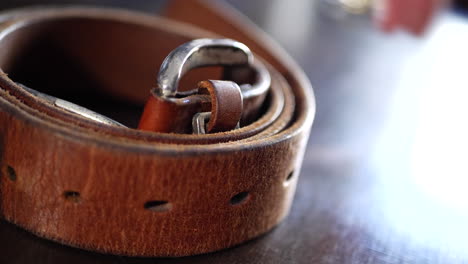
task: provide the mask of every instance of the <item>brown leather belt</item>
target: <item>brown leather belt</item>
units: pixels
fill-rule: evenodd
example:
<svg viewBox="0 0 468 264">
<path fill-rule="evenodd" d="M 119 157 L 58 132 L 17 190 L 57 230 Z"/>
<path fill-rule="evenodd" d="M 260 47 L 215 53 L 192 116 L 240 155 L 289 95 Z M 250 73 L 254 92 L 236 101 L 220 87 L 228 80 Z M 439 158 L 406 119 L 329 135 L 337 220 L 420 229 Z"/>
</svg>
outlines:
<svg viewBox="0 0 468 264">
<path fill-rule="evenodd" d="M 6 219 L 40 236 L 69 245 L 94 251 L 135 256 L 186 256 L 224 249 L 251 239 L 271 229 L 285 217 L 290 207 L 315 109 L 312 90 L 307 79 L 297 65 L 269 39 L 240 15 L 214 1 L 172 1 L 167 10 L 168 19 L 120 10 L 95 8 L 43 8 L 14 10 L 0 15 L 0 162 L 1 166 L 0 189 L 0 214 Z M 211 116 L 207 134 L 187 134 L 187 120 L 204 107 L 200 106 L 186 116 L 180 108 L 159 108 L 151 115 L 159 132 L 150 132 L 99 123 L 56 106 L 32 94 L 21 84 L 86 106 L 121 121 L 128 120 L 129 127 L 137 127 L 132 113 L 140 113 L 154 83 L 155 73 L 166 56 L 179 45 L 198 38 L 217 38 L 221 36 L 232 38 L 245 44 L 264 61 L 272 80 L 268 95 L 244 103 L 240 129 L 228 129 L 237 123 L 224 118 L 240 114 L 239 109 L 228 115 Z M 231 102 L 217 89 L 225 83 L 206 81 L 200 84 L 199 100 L 209 100 L 208 111 L 224 111 L 222 107 Z M 228 78 L 220 76 L 220 69 L 216 67 L 190 71 L 181 81 L 180 86 L 192 88 L 199 81 Z M 231 91 L 232 105 L 238 105 L 235 86 L 224 88 Z M 219 105 L 212 105 L 219 99 Z"/>
</svg>

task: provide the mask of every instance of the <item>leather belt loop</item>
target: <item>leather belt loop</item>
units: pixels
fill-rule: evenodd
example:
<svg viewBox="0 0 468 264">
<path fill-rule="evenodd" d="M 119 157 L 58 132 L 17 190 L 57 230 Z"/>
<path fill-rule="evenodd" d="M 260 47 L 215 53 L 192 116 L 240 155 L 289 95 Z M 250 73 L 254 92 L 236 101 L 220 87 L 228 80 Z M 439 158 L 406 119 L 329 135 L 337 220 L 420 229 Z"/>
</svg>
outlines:
<svg viewBox="0 0 468 264">
<path fill-rule="evenodd" d="M 206 130 L 207 133 L 228 131 L 238 127 L 242 114 L 243 104 L 243 99 L 240 87 L 235 83 L 231 81 L 207 80 L 209 81 L 203 81 L 198 84 L 198 88 L 199 94 L 209 94 L 211 99 L 211 106 L 208 124 Z M 196 126 L 198 135 L 204 130 L 204 122 L 198 121 Z M 195 116 L 194 120 L 198 120 Z"/>
</svg>

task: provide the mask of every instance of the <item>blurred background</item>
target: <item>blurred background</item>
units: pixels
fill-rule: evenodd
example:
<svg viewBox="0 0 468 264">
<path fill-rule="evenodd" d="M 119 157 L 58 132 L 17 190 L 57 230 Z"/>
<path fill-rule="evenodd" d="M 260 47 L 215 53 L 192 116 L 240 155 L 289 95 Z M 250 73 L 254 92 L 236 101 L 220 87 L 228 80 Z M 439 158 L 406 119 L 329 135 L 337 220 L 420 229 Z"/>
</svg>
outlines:
<svg viewBox="0 0 468 264">
<path fill-rule="evenodd" d="M 334 0 L 259 0 L 231 0 L 227 2 L 249 18 L 281 44 L 302 67 L 312 82 L 317 99 L 317 113 L 300 177 L 298 188 L 291 214 L 284 223 L 266 236 L 230 250 L 184 259 L 177 262 L 265 263 L 455 263 L 468 261 L 468 18 L 466 14 L 466 1 L 457 1 L 453 7 L 441 10 L 422 35 L 416 36 L 400 30 L 385 34 L 376 27 L 369 14 L 353 14 L 346 12 Z M 60 260 L 86 262 L 153 263 L 154 260 L 131 259 L 97 255 L 43 241 L 5 222 L 0 222 L 0 263 L 29 263 L 28 254 L 34 257 L 36 263 L 54 263 Z M 0 9 L 5 10 L 28 5 L 67 4 L 114 6 L 154 14 L 160 13 L 167 1 L 79 0 L 0 0 Z M 18 246 L 29 249 L 24 255 Z M 158 260 L 162 262 L 173 262 L 176 260 Z"/>
</svg>

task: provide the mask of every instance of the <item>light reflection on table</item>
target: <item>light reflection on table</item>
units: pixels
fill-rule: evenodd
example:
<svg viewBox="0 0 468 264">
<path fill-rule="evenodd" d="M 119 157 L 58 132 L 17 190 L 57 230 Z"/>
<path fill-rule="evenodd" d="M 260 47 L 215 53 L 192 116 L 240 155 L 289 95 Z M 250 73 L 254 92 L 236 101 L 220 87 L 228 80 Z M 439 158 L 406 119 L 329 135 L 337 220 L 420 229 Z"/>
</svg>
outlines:
<svg viewBox="0 0 468 264">
<path fill-rule="evenodd" d="M 380 209 L 385 225 L 419 243 L 437 247 L 442 246 L 462 252 L 468 249 L 468 164 L 468 84 L 467 80 L 468 52 L 468 25 L 466 21 L 456 17 L 446 17 L 442 23 L 435 25 L 416 53 L 412 55 L 402 69 L 402 74 L 390 104 L 388 120 L 382 130 L 373 155 L 374 165 L 378 171 L 380 194 Z M 415 74 L 426 78 L 415 79 Z"/>
</svg>

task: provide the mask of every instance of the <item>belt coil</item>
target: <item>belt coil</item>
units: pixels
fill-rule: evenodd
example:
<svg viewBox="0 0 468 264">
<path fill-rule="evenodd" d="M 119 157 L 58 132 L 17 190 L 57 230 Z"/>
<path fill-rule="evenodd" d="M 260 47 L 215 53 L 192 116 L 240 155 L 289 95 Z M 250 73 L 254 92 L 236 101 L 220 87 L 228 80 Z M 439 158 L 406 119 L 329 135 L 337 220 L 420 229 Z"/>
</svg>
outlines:
<svg viewBox="0 0 468 264">
<path fill-rule="evenodd" d="M 174 20 L 119 10 L 98 8 L 54 8 L 20 9 L 0 15 L 0 180 L 0 215 L 7 220 L 43 237 L 69 245 L 94 251 L 133 256 L 183 256 L 210 252 L 230 247 L 251 239 L 271 229 L 286 216 L 291 204 L 315 109 L 312 90 L 302 71 L 283 53 L 275 48 L 263 46 L 264 36 L 242 19 L 211 2 L 201 1 L 173 1 L 168 13 Z M 17 83 L 24 72 L 15 73 L 16 68 L 29 61 L 28 45 L 50 39 L 64 47 L 87 69 L 109 94 L 141 103 L 146 99 L 155 71 L 169 52 L 181 44 L 196 38 L 219 37 L 218 34 L 243 42 L 266 61 L 271 78 L 271 90 L 264 114 L 252 123 L 235 130 L 201 135 L 150 132 L 104 125 L 66 111 L 34 97 Z M 202 20 L 189 15 L 190 11 L 204 15 Z M 191 78 L 201 81 L 206 78 L 195 73 Z M 74 84 L 62 83 L 63 90 Z M 42 67 L 48 68 L 48 61 L 42 61 Z M 105 49 L 95 46 L 104 43 Z"/>
</svg>

